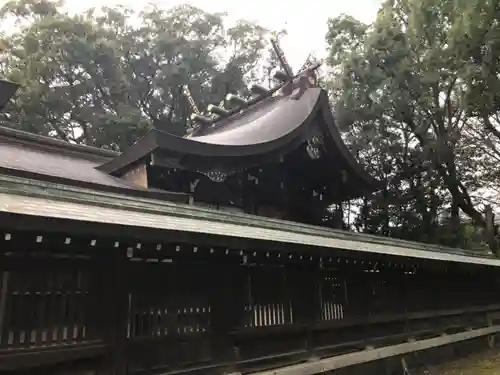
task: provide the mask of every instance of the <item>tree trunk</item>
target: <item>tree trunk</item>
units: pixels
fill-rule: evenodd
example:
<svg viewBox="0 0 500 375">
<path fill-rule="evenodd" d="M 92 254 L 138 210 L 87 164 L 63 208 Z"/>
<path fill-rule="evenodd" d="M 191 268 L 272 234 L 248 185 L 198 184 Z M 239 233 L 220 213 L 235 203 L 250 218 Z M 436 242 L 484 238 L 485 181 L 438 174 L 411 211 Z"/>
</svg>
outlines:
<svg viewBox="0 0 500 375">
<path fill-rule="evenodd" d="M 451 240 L 451 246 L 455 247 L 459 247 L 460 245 L 461 240 L 460 219 L 459 212 L 460 214 L 460 209 L 458 205 L 455 200 L 452 197 L 452 201 L 450 215 L 450 220 L 452 233 Z"/>
</svg>

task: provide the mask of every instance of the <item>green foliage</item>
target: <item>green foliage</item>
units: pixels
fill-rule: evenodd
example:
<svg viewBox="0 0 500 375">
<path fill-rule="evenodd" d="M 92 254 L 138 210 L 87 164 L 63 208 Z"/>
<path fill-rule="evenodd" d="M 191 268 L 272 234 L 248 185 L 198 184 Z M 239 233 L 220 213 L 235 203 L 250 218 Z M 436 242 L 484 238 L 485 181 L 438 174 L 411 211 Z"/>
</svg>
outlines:
<svg viewBox="0 0 500 375">
<path fill-rule="evenodd" d="M 351 17 L 343 16 L 329 20 L 329 30 L 326 37 L 329 48 L 329 63 L 332 67 L 336 91 L 332 96 L 335 102 L 338 120 L 345 133 L 346 140 L 377 176 L 388 183 L 386 190 L 364 204 L 356 225 L 362 230 L 416 240 L 458 245 L 467 243 L 467 230 L 460 222 L 462 214 L 469 216 L 475 224 L 484 225 L 484 218 L 470 194 L 491 178 L 497 160 L 484 157 L 485 150 L 496 156 L 498 139 L 492 139 L 484 119 L 498 112 L 493 96 L 497 94 L 496 84 L 497 74 L 478 74 L 474 54 L 485 45 L 496 46 L 498 33 L 490 28 L 497 23 L 494 8 L 490 1 L 387 0 L 382 6 L 374 23 L 366 26 Z M 489 91 L 493 94 L 484 96 L 477 91 Z M 476 19 L 480 28 L 470 21 Z"/>
<path fill-rule="evenodd" d="M 481 209 L 481 188 L 500 193 L 498 185 L 500 154 L 500 45 L 499 0 L 385 0 L 373 24 L 364 24 L 347 15 L 329 20 L 327 33 L 329 73 L 320 79 L 329 90 L 339 124 L 354 155 L 368 167 L 370 173 L 385 183 L 385 190 L 361 201 L 353 225 L 357 230 L 412 240 L 473 248 L 484 248 L 482 228 L 485 222 Z M 182 86 L 187 83 L 200 109 L 219 101 L 229 92 L 246 93 L 246 83 L 268 77 L 270 85 L 278 63 L 265 41 L 266 29 L 243 20 L 228 29 L 224 24 L 224 15 L 208 13 L 187 4 L 166 10 L 149 6 L 138 13 L 122 7 L 95 9 L 73 16 L 61 10 L 62 3 L 46 0 L 12 0 L 0 9 L 0 21 L 16 19 L 16 31 L 0 40 L 0 74 L 23 85 L 18 96 L 4 113 L 1 122 L 9 126 L 82 144 L 118 149 L 135 143 L 151 126 L 181 135 L 189 124 L 190 105 L 182 93 Z M 464 216 L 470 217 L 472 222 L 464 222 Z"/>
<path fill-rule="evenodd" d="M 62 11 L 59 4 L 45 0 L 20 0 L 7 3 L 0 12 L 2 20 L 14 17 L 25 22 L 19 23 L 17 31 L 5 39 L 6 48 L 0 54 L 0 73 L 23 86 L 15 103 L 6 110 L 4 121 L 7 125 L 40 134 L 54 136 L 76 143 L 119 149 L 133 143 L 152 127 L 183 135 L 191 109 L 182 92 L 182 85 L 187 83 L 200 108 L 219 101 L 229 92 L 240 92 L 246 89 L 245 79 L 256 79 L 254 69 L 264 54 L 266 29 L 243 20 L 230 28 L 224 28 L 223 15 L 208 13 L 194 7 L 185 5 L 166 10 L 150 7 L 137 14 L 123 7 L 93 9 L 80 15 L 70 15 Z"/>
</svg>

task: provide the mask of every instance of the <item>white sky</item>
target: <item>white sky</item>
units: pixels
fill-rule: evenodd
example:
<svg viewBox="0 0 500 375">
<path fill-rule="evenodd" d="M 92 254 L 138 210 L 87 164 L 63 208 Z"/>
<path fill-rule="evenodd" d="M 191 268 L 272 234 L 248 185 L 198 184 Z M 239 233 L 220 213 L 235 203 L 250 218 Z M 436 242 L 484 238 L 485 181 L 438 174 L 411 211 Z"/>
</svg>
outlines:
<svg viewBox="0 0 500 375">
<path fill-rule="evenodd" d="M 293 68 L 298 70 L 309 53 L 313 52 L 320 58 L 324 56 L 324 39 L 327 29 L 326 25 L 328 18 L 337 16 L 343 13 L 349 14 L 364 22 L 370 22 L 374 20 L 381 0 L 308 0 L 304 1 L 276 0 L 250 0 L 246 1 L 238 0 L 157 0 L 148 1 L 134 0 L 66 0 L 67 9 L 72 12 L 78 12 L 91 7 L 121 4 L 131 8 L 140 8 L 148 3 L 167 8 L 181 4 L 190 4 L 211 12 L 224 12 L 228 14 L 228 22 L 230 23 L 239 19 L 244 19 L 255 22 L 271 30 L 287 29 L 288 37 L 282 39 L 280 44 Z M 0 0 L 1 4 L 5 0 Z"/>
</svg>

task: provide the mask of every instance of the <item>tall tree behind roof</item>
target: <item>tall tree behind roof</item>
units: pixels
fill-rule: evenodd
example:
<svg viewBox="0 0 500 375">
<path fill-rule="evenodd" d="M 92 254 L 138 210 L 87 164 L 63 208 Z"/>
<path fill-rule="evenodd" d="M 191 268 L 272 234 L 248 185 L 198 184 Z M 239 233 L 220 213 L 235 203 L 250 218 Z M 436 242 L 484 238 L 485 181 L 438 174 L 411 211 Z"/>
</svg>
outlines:
<svg viewBox="0 0 500 375">
<path fill-rule="evenodd" d="M 439 221 L 439 213 L 436 208 L 448 203 L 449 213 L 451 233 L 460 234 L 460 211 L 471 217 L 476 224 L 484 224 L 481 208 L 469 193 L 485 183 L 493 183 L 488 178 L 498 162 L 497 158 L 485 157 L 485 149 L 494 154 L 499 143 L 493 140 L 487 145 L 483 140 L 488 130 L 483 113 L 489 119 L 498 112 L 495 102 L 497 73 L 479 75 L 473 72 L 496 68 L 493 63 L 497 57 L 489 56 L 489 66 L 482 57 L 477 63 L 475 53 L 482 49 L 494 56 L 494 51 L 483 47 L 497 45 L 498 1 L 488 0 L 461 1 L 447 0 L 389 0 L 384 2 L 376 21 L 370 25 L 365 25 L 346 15 L 330 20 L 327 41 L 329 45 L 329 62 L 333 68 L 337 91 L 335 96 L 338 118 L 354 148 L 378 173 L 390 181 L 385 193 L 369 205 L 380 208 L 381 217 L 377 232 L 387 227 L 393 231 L 410 228 L 400 220 L 413 214 L 417 219 L 415 228 L 421 227 L 420 236 L 429 234 Z M 470 16 L 478 22 L 478 28 L 468 21 Z M 399 205 L 400 209 L 390 212 Z M 372 222 L 377 216 L 371 215 Z"/>
<path fill-rule="evenodd" d="M 241 21 L 231 28 L 224 28 L 223 14 L 213 14 L 185 5 L 166 10 L 150 7 L 137 14 L 123 7 L 93 9 L 83 14 L 71 15 L 61 10 L 61 5 L 45 0 L 20 0 L 7 3 L 1 11 L 1 21 L 13 17 L 24 20 L 13 34 L 4 38 L 6 47 L 0 54 L 0 73 L 22 85 L 16 101 L 6 109 L 4 121 L 7 125 L 40 134 L 55 136 L 73 142 L 103 147 L 122 148 L 133 143 L 152 126 L 182 135 L 189 113 L 189 105 L 182 93 L 182 85 L 188 83 L 195 100 L 202 106 L 217 102 L 229 92 L 238 92 L 246 89 L 245 78 L 252 78 L 252 73 L 265 51 L 266 30 L 252 23 Z M 221 53 L 229 48 L 230 55 Z"/>
</svg>

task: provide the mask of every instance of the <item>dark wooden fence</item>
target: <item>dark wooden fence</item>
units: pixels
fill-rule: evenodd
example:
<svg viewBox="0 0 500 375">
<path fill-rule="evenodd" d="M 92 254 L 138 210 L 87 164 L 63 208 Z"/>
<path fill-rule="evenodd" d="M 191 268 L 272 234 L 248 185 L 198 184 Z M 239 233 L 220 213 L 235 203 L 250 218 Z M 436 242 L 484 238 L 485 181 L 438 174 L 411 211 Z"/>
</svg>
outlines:
<svg viewBox="0 0 500 375">
<path fill-rule="evenodd" d="M 64 235 L 54 233 L 12 232 L 3 234 L 0 261 L 0 370 L 39 373 L 41 366 L 58 365 L 54 373 L 67 366 L 76 374 L 79 367 L 105 374 L 195 373 L 204 374 L 254 370 L 357 349 L 378 341 L 388 342 L 487 325 L 487 313 L 500 310 L 498 272 L 496 268 L 394 257 L 340 253 L 330 256 L 311 248 L 288 251 L 287 247 L 267 249 L 260 245 L 251 250 L 217 246 L 210 246 L 210 240 L 200 243 L 150 243 L 129 239 Z"/>
</svg>

